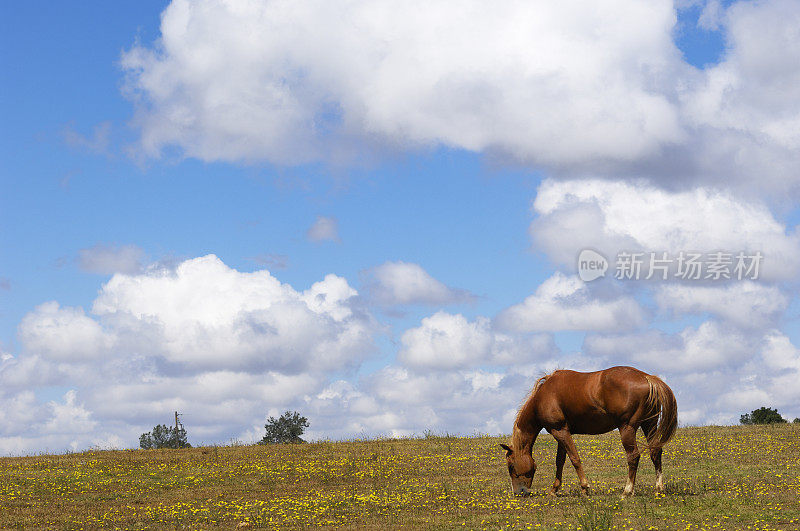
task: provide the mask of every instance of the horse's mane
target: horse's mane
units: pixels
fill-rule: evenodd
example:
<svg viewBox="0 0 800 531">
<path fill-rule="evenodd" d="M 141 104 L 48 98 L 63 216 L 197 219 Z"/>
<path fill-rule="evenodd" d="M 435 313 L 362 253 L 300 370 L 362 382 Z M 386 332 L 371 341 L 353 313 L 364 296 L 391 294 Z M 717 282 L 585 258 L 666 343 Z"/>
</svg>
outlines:
<svg viewBox="0 0 800 531">
<path fill-rule="evenodd" d="M 533 388 L 529 394 L 520 405 L 513 425 L 513 429 L 510 447 L 517 449 L 520 442 L 521 432 L 520 428 L 518 428 L 518 423 L 526 404 L 533 400 L 537 392 L 541 386 L 552 374 L 552 372 L 542 376 L 536 380 Z"/>
</svg>

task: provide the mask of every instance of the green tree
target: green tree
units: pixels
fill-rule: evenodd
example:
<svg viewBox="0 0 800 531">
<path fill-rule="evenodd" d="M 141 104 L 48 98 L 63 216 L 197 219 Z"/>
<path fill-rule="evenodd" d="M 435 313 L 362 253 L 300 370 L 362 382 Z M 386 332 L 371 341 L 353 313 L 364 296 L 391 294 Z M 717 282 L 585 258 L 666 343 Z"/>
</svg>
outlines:
<svg viewBox="0 0 800 531">
<path fill-rule="evenodd" d="M 291 412 L 287 411 L 277 419 L 271 416 L 265 425 L 266 433 L 264 437 L 257 444 L 291 443 L 301 443 L 306 442 L 300 436 L 309 425 L 307 418 L 302 416 L 297 411 Z"/>
<path fill-rule="evenodd" d="M 177 431 L 175 427 L 169 427 L 163 425 L 156 425 L 151 432 L 143 433 L 140 437 L 139 443 L 142 449 L 180 448 L 191 448 L 191 446 L 187 441 L 187 433 L 181 424 Z"/>
<path fill-rule="evenodd" d="M 740 423 L 748 425 L 753 424 L 762 424 L 785 423 L 787 421 L 781 417 L 777 410 L 773 408 L 762 407 L 740 416 Z"/>
</svg>

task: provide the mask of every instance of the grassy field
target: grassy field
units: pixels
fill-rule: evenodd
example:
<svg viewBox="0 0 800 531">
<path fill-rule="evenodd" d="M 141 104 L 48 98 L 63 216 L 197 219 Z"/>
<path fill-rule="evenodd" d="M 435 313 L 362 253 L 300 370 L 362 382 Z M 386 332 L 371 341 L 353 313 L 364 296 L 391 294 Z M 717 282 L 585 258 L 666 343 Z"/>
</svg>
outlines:
<svg viewBox="0 0 800 531">
<path fill-rule="evenodd" d="M 800 425 L 682 428 L 664 451 L 665 495 L 655 494 L 653 465 L 643 455 L 634 498 L 621 499 L 627 469 L 618 433 L 575 437 L 593 490 L 589 498 L 580 497 L 575 473 L 567 460 L 562 495 L 555 499 L 544 495 L 554 475 L 555 443 L 549 435 L 541 435 L 533 450 L 539 466 L 533 485 L 536 495 L 522 499 L 511 496 L 499 437 L 429 437 L 417 439 L 330 442 L 298 445 L 207 447 L 183 450 L 93 451 L 63 455 L 2 458 L 0 462 L 0 528 L 117 529 L 295 528 L 337 526 L 359 528 L 663 529 L 800 529 Z"/>
</svg>

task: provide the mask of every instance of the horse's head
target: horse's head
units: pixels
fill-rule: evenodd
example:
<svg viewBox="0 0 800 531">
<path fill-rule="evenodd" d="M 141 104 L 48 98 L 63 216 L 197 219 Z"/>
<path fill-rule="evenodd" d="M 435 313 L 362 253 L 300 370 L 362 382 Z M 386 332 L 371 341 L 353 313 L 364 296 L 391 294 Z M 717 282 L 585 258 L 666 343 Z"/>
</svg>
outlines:
<svg viewBox="0 0 800 531">
<path fill-rule="evenodd" d="M 506 451 L 506 458 L 513 491 L 515 495 L 526 495 L 531 493 L 531 488 L 532 482 L 536 469 L 536 463 L 530 452 L 516 451 L 504 444 L 499 445 Z"/>
</svg>

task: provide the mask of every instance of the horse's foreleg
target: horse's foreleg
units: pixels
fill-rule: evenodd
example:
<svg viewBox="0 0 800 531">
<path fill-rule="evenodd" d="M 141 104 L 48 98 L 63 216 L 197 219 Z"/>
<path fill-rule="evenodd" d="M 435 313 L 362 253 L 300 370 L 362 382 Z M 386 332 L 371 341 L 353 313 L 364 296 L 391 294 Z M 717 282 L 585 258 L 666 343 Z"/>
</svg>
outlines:
<svg viewBox="0 0 800 531">
<path fill-rule="evenodd" d="M 649 451 L 651 460 L 654 466 L 656 475 L 656 480 L 655 487 L 657 491 L 663 493 L 664 489 L 662 471 L 662 447 L 651 447 Z M 656 420 L 646 422 L 641 426 L 649 443 L 652 443 L 652 439 L 656 428 Z"/>
<path fill-rule="evenodd" d="M 566 455 L 566 450 L 563 444 L 562 445 L 559 441 L 558 445 L 556 459 L 556 474 L 554 483 L 552 487 L 549 492 L 549 494 L 555 496 L 559 489 L 562 483 L 562 477 L 563 467 L 565 463 Z"/>
<path fill-rule="evenodd" d="M 550 432 L 559 443 L 559 445 L 564 447 L 566 453 L 569 457 L 577 473 L 582 491 L 582 494 L 588 495 L 589 491 L 589 487 L 587 479 L 584 473 L 581 461 L 576 447 L 569 431 L 566 428 L 561 430 L 554 430 Z"/>
<path fill-rule="evenodd" d="M 628 479 L 623 492 L 624 496 L 629 496 L 633 494 L 640 454 L 636 444 L 636 426 L 624 425 L 619 428 L 620 433 L 623 446 L 626 452 L 629 470 Z"/>
</svg>

